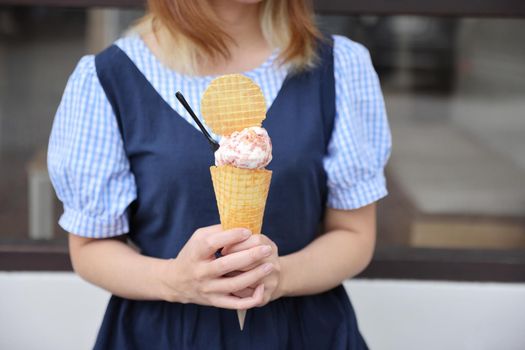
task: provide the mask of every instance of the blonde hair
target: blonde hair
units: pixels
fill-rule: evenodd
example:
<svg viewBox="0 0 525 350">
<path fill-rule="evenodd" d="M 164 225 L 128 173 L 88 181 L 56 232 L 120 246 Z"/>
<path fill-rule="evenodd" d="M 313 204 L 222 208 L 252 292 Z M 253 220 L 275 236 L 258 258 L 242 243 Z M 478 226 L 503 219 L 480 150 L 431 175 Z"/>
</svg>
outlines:
<svg viewBox="0 0 525 350">
<path fill-rule="evenodd" d="M 128 32 L 141 34 L 153 33 L 160 47 L 160 59 L 170 67 L 180 72 L 192 75 L 196 74 L 199 64 L 217 60 L 230 58 L 228 46 L 234 40 L 222 30 L 219 20 L 206 0 L 148 0 L 148 12 Z M 321 37 L 317 28 L 314 23 L 312 7 L 309 1 L 301 0 L 264 0 L 261 4 L 260 19 L 261 29 L 266 40 L 274 48 L 279 49 L 278 63 L 287 64 L 293 70 L 302 70 L 314 66 L 317 60 L 316 51 L 316 42 Z"/>
</svg>

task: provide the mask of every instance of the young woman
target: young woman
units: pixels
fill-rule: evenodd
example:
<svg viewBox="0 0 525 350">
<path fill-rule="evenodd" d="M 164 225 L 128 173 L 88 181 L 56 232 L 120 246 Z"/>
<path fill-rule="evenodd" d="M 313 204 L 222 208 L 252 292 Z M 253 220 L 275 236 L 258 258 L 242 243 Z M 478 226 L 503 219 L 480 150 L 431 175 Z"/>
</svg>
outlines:
<svg viewBox="0 0 525 350">
<path fill-rule="evenodd" d="M 344 37 L 321 37 L 313 23 L 311 8 L 301 0 L 149 0 L 149 14 L 126 36 L 98 55 L 83 57 L 69 80 L 52 129 L 48 158 L 50 176 L 65 209 L 59 224 L 68 232 L 73 267 L 81 277 L 113 293 L 94 348 L 100 349 L 366 349 L 342 282 L 363 270 L 371 260 L 375 239 L 375 202 L 387 194 L 383 170 L 390 152 L 390 136 L 380 87 L 366 48 Z M 181 90 L 198 114 L 201 95 L 214 76 L 241 72 L 260 84 L 269 108 L 264 125 L 273 141 L 272 179 L 262 235 L 252 235 L 243 228 L 221 231 L 209 170 L 214 158 L 208 144 L 174 96 Z M 249 309 L 244 330 L 240 332 L 235 309 Z M 219 248 L 224 248 L 220 257 L 214 255 Z"/>
</svg>

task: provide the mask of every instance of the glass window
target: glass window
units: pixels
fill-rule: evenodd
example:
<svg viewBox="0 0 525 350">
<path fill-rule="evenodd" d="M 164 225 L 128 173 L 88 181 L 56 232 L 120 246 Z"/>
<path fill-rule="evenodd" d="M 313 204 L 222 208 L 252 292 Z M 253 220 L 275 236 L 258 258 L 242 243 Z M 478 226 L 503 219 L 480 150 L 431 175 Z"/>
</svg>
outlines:
<svg viewBox="0 0 525 350">
<path fill-rule="evenodd" d="M 485 19 L 402 16 L 318 16 L 319 22 L 325 32 L 341 34 L 363 43 L 369 49 L 382 84 L 393 135 L 393 152 L 387 170 L 390 195 L 379 205 L 378 250 L 433 248 L 507 251 L 525 248 L 525 64 L 525 50 L 522 35 L 525 30 L 525 19 Z M 45 165 L 45 152 L 53 118 L 68 77 L 81 56 L 101 49 L 117 37 L 142 12 L 134 10 L 71 10 L 34 7 L 18 8 L 0 7 L 0 244 L 45 244 L 65 246 L 66 236 L 56 224 L 62 209 L 51 188 Z"/>
<path fill-rule="evenodd" d="M 525 47 L 521 42 L 521 34 L 525 29 L 525 20 L 493 19 L 468 19 L 417 17 L 334 17 L 321 17 L 321 23 L 331 32 L 341 33 L 365 44 L 369 49 L 381 80 L 393 135 L 393 154 L 387 170 L 390 194 L 380 205 L 379 226 L 379 246 L 512 249 L 525 247 L 525 103 Z"/>
<path fill-rule="evenodd" d="M 68 78 L 81 56 L 101 49 L 113 40 L 136 18 L 142 11 L 109 9 L 103 10 L 65 9 L 32 7 L 0 7 L 0 216 L 0 244 L 21 243 L 64 244 L 66 236 L 56 222 L 62 212 L 61 204 L 56 198 L 48 177 L 46 163 L 46 149 L 53 119 Z"/>
</svg>

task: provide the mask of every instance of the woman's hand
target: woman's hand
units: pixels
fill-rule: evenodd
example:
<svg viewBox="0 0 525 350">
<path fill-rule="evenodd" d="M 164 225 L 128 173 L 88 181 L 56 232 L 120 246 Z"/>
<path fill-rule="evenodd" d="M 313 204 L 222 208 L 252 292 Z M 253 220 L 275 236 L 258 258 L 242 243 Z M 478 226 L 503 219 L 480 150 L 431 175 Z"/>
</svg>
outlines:
<svg viewBox="0 0 525 350">
<path fill-rule="evenodd" d="M 266 285 L 260 282 L 274 270 L 274 265 L 262 262 L 271 255 L 273 250 L 259 244 L 254 244 L 219 258 L 215 258 L 215 253 L 224 246 L 243 247 L 242 243 L 251 238 L 250 231 L 243 229 L 235 229 L 222 231 L 219 224 L 198 229 L 192 236 L 175 259 L 167 260 L 164 273 L 162 278 L 165 286 L 164 299 L 171 302 L 193 303 L 231 309 L 248 309 L 261 304 L 267 298 Z M 234 294 L 238 292 L 244 290 L 250 286 L 254 286 L 252 293 L 244 293 L 241 297 Z M 234 271 L 244 271 L 233 276 L 226 275 Z"/>
<path fill-rule="evenodd" d="M 265 263 L 266 264 L 271 264 L 272 268 L 271 272 L 256 283 L 242 290 L 237 291 L 233 293 L 236 296 L 243 298 L 253 294 L 260 283 L 264 284 L 264 291 L 262 301 L 255 306 L 264 306 L 269 302 L 282 297 L 281 282 L 282 277 L 280 259 L 278 255 L 278 247 L 273 241 L 263 234 L 253 234 L 247 239 L 241 242 L 225 247 L 222 251 L 223 256 L 227 256 L 252 249 L 256 247 L 267 246 L 271 247 L 271 254 L 262 260 L 257 262 L 257 264 Z M 230 273 L 229 276 L 235 276 L 256 267 L 255 263 L 243 269 Z"/>
</svg>

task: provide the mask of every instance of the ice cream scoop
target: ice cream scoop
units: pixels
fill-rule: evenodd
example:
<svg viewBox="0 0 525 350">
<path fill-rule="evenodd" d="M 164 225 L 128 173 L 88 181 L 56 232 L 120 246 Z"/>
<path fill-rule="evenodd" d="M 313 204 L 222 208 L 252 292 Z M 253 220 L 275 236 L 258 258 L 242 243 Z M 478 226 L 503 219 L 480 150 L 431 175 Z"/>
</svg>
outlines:
<svg viewBox="0 0 525 350">
<path fill-rule="evenodd" d="M 267 132 L 264 128 L 255 126 L 246 128 L 239 132 L 234 132 L 229 136 L 225 136 L 221 139 L 219 148 L 215 153 L 215 162 L 216 166 L 229 165 L 240 168 L 251 169 L 263 169 L 272 159 L 272 144 Z"/>
</svg>

